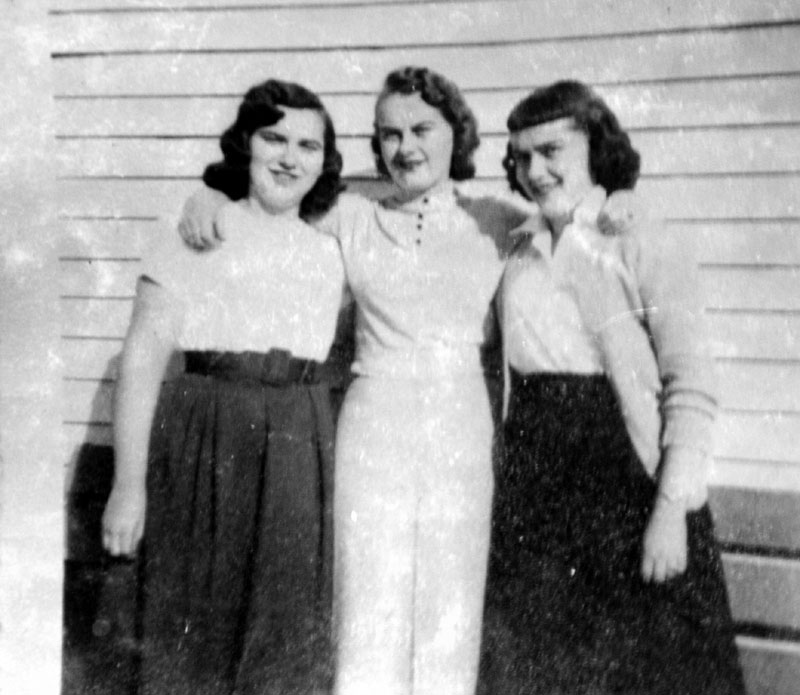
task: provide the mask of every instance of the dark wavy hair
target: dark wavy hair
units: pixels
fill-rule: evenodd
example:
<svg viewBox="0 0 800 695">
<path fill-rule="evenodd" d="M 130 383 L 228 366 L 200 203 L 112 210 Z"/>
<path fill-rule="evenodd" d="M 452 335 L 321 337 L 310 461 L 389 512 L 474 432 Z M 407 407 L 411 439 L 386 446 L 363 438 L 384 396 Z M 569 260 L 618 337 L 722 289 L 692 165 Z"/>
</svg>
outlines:
<svg viewBox="0 0 800 695">
<path fill-rule="evenodd" d="M 449 174 L 452 179 L 458 181 L 470 179 L 475 176 L 474 153 L 480 143 L 477 120 L 464 99 L 458 87 L 451 81 L 440 74 L 425 67 L 408 66 L 390 72 L 386 77 L 383 88 L 377 98 L 376 109 L 383 99 L 393 94 L 408 95 L 418 93 L 424 102 L 438 110 L 453 129 L 453 150 Z M 375 156 L 377 171 L 384 176 L 390 175 L 381 155 L 379 134 L 376 125 L 371 141 L 372 150 Z"/>
<path fill-rule="evenodd" d="M 589 144 L 589 169 L 592 180 L 604 188 L 609 195 L 617 190 L 634 188 L 639 175 L 640 156 L 631 144 L 629 136 L 621 127 L 615 115 L 603 100 L 589 87 L 579 81 L 560 81 L 538 88 L 516 105 L 507 118 L 508 131 L 512 133 L 566 117 L 572 118 L 576 128 L 587 135 Z M 516 168 L 509 143 L 503 165 L 512 189 L 526 195 L 516 179 Z"/>
<path fill-rule="evenodd" d="M 335 204 L 338 195 L 344 188 L 341 182 L 342 158 L 336 147 L 335 131 L 329 114 L 316 94 L 296 83 L 270 79 L 249 89 L 240 104 L 236 120 L 221 136 L 220 145 L 223 155 L 223 160 L 207 166 L 202 178 L 206 185 L 224 193 L 233 200 L 242 199 L 249 194 L 250 183 L 249 168 L 251 158 L 250 139 L 258 129 L 278 122 L 283 116 L 280 106 L 299 109 L 309 109 L 321 114 L 324 126 L 323 147 L 324 155 L 322 172 L 316 183 L 301 201 L 299 213 L 302 219 L 314 218 L 326 212 Z"/>
</svg>

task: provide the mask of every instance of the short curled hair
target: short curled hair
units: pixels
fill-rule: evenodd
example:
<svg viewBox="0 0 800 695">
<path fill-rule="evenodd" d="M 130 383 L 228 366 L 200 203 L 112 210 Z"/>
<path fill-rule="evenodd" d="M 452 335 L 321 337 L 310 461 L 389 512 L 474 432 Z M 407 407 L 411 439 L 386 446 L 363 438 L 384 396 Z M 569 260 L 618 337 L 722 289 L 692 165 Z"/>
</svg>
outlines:
<svg viewBox="0 0 800 695">
<path fill-rule="evenodd" d="M 300 202 L 299 216 L 306 220 L 324 214 L 334 205 L 339 194 L 344 188 L 341 182 L 342 158 L 336 147 L 335 131 L 329 114 L 316 94 L 296 83 L 270 79 L 249 89 L 240 104 L 236 120 L 221 136 L 220 145 L 223 155 L 223 160 L 207 166 L 202 178 L 206 185 L 222 192 L 235 201 L 248 196 L 250 187 L 249 169 L 251 158 L 250 139 L 258 129 L 278 122 L 283 116 L 280 106 L 299 109 L 310 109 L 320 114 L 324 124 L 323 145 L 324 158 L 322 172 L 315 184 Z"/>
<path fill-rule="evenodd" d="M 594 183 L 603 187 L 609 195 L 617 190 L 634 188 L 639 175 L 640 156 L 631 144 L 630 139 L 607 104 L 589 86 L 577 81 L 560 81 L 538 88 L 516 105 L 507 118 L 508 131 L 512 133 L 563 118 L 572 118 L 576 128 L 587 135 L 589 146 L 589 172 Z M 526 195 L 517 181 L 515 164 L 509 144 L 503 163 L 511 189 Z"/>
<path fill-rule="evenodd" d="M 475 176 L 474 153 L 480 143 L 477 120 L 464 99 L 458 87 L 451 81 L 440 74 L 425 67 L 408 66 L 390 72 L 386 77 L 383 88 L 377 99 L 376 108 L 384 99 L 393 94 L 419 94 L 425 103 L 437 109 L 453 129 L 453 150 L 449 174 L 452 179 L 458 181 L 470 179 Z M 376 125 L 371 141 L 372 150 L 375 156 L 377 170 L 382 175 L 388 177 L 389 173 L 381 155 L 379 134 Z"/>
</svg>

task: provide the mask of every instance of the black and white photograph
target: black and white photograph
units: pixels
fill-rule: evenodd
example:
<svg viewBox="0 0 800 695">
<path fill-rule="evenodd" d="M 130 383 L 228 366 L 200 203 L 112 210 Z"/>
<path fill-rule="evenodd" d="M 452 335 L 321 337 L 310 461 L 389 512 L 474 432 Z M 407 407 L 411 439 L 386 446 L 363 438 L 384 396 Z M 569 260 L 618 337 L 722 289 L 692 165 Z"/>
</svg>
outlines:
<svg viewBox="0 0 800 695">
<path fill-rule="evenodd" d="M 800 691 L 800 45 L 800 2 L 783 0 L 2 0 L 0 26 L 0 262 L 0 692 L 18 695 L 794 695 Z"/>
</svg>

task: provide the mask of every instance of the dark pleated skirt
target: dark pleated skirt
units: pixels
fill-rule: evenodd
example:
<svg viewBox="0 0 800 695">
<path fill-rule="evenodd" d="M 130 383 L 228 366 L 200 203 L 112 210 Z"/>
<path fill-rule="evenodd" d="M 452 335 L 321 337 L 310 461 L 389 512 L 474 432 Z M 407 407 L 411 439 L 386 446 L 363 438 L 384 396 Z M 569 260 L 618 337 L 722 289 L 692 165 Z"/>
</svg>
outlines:
<svg viewBox="0 0 800 695">
<path fill-rule="evenodd" d="M 141 628 L 142 650 L 140 692 L 150 695 L 303 694 L 326 691 L 330 675 L 329 622 L 331 601 L 333 424 L 326 385 L 268 386 L 253 380 L 186 374 L 163 389 L 153 427 L 148 474 L 148 504 L 143 559 Z"/>
<path fill-rule="evenodd" d="M 606 377 L 550 374 L 522 376 L 512 372 L 510 412 L 504 431 L 505 454 L 498 467 L 486 604 L 480 693 L 489 695 L 537 694 L 546 695 L 744 695 L 720 558 L 708 506 L 688 514 L 688 571 L 661 585 L 643 583 L 639 574 L 642 540 L 656 491 L 630 443 L 614 393 Z"/>
</svg>

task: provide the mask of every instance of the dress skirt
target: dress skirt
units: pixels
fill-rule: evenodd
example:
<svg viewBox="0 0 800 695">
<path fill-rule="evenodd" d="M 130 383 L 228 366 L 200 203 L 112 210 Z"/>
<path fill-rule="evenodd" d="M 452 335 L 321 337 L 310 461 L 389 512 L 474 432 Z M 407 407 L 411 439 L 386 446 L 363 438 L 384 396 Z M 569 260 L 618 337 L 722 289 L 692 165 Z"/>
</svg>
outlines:
<svg viewBox="0 0 800 695">
<path fill-rule="evenodd" d="M 609 381 L 602 375 L 539 374 L 523 376 L 512 371 L 510 410 L 504 432 L 506 452 L 498 469 L 485 616 L 480 693 L 495 695 L 529 694 L 544 695 L 744 695 L 721 563 L 708 506 L 688 514 L 688 568 L 685 573 L 662 584 L 645 583 L 640 577 L 642 540 L 657 489 L 635 454 Z"/>
<path fill-rule="evenodd" d="M 149 695 L 291 695 L 323 692 L 329 681 L 329 608 L 331 604 L 333 427 L 326 386 L 297 383 L 267 385 L 229 363 L 219 375 L 188 373 L 162 388 L 151 437 L 147 487 L 148 497 L 144 550 L 141 623 L 142 651 L 140 692 Z"/>
</svg>

